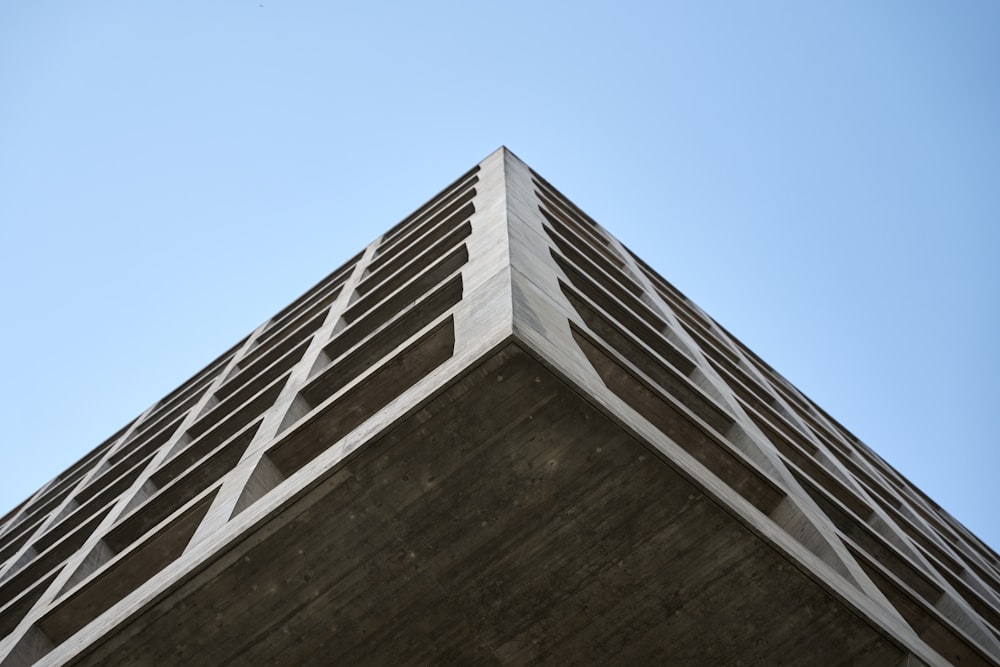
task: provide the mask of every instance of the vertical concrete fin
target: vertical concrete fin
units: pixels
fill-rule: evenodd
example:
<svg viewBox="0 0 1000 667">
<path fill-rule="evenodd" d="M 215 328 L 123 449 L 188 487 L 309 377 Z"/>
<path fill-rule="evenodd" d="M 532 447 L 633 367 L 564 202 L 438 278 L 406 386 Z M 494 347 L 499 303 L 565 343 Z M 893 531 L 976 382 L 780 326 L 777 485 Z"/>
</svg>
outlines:
<svg viewBox="0 0 1000 667">
<path fill-rule="evenodd" d="M 474 230 L 467 241 L 470 259 L 463 269 L 464 292 L 463 301 L 467 308 L 459 308 L 456 315 L 459 319 L 467 319 L 468 325 L 458 327 L 456 346 L 459 350 L 487 349 L 510 337 L 513 327 L 510 269 L 510 239 L 508 231 L 508 195 L 506 181 L 506 163 L 509 152 L 502 146 L 480 162 L 476 187 L 475 211 L 470 219 Z M 466 335 L 473 337 L 466 341 Z"/>
</svg>

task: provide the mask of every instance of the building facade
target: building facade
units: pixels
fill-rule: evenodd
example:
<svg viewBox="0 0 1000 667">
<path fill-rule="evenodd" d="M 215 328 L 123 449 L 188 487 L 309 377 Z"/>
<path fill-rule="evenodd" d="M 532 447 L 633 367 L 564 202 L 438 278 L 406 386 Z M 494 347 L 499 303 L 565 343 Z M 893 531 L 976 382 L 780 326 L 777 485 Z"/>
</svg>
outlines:
<svg viewBox="0 0 1000 667">
<path fill-rule="evenodd" d="M 1000 665 L 1000 560 L 997 555 L 506 149 L 501 148 L 8 514 L 0 528 L 0 665 L 100 665 L 367 664 Z"/>
</svg>

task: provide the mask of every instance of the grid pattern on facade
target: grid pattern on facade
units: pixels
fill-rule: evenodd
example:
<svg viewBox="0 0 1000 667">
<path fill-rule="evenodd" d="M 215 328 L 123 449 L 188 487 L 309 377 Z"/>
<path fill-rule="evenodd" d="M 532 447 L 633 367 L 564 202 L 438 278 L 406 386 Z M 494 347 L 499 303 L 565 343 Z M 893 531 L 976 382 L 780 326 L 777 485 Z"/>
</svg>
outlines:
<svg viewBox="0 0 1000 667">
<path fill-rule="evenodd" d="M 477 169 L 472 171 L 259 328 L 255 332 L 51 482 L 6 517 L 0 533 L 0 559 L 4 560 L 0 584 L 0 633 L 7 635 L 9 653 L 3 664 L 25 664 L 42 657 L 181 556 L 204 523 L 225 482 L 234 480 L 236 466 L 256 461 L 235 506 L 227 508 L 234 515 L 309 462 L 320 450 L 303 447 L 297 440 L 279 437 L 327 403 L 351 417 L 329 428 L 348 433 L 449 355 L 454 336 L 449 310 L 462 298 L 461 266 L 469 259 L 463 239 L 469 235 Z M 11 632 L 24 635 L 16 646 L 10 647 Z M 37 617 L 25 628 L 22 623 L 29 615 Z M 364 388 L 380 388 L 378 397 Z"/>
<path fill-rule="evenodd" d="M 632 253 L 628 253 L 635 274 L 597 226 L 536 175 L 535 185 L 553 245 L 551 252 L 567 281 L 559 284 L 584 325 L 573 325 L 574 338 L 608 387 L 732 488 L 817 555 L 850 574 L 821 538 L 803 529 L 803 504 L 811 521 L 827 525 L 880 592 L 933 649 L 958 664 L 974 664 L 996 654 L 1000 637 L 1000 559 L 987 547 L 892 468 Z"/>
<path fill-rule="evenodd" d="M 75 662 L 282 509 L 301 498 L 404 417 L 420 418 L 422 407 L 507 343 L 514 341 L 770 545 L 881 634 L 911 664 L 998 664 L 1000 654 L 1000 560 L 997 555 L 538 175 L 502 148 L 9 513 L 0 526 L 0 665 Z"/>
</svg>

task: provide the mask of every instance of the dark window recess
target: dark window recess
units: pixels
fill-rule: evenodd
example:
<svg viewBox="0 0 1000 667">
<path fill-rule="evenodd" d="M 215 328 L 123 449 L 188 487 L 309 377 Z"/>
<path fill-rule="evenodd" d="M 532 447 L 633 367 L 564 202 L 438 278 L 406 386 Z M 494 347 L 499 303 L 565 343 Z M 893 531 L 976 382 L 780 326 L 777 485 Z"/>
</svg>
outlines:
<svg viewBox="0 0 1000 667">
<path fill-rule="evenodd" d="M 301 313 L 296 314 L 287 322 L 283 320 L 275 322 L 255 341 L 255 345 L 264 345 L 281 334 L 297 330 L 308 322 L 306 328 L 310 333 L 323 324 L 327 310 L 340 294 L 340 288 L 338 288 L 304 309 Z"/>
<path fill-rule="evenodd" d="M 243 399 L 237 399 L 239 404 L 245 401 L 255 392 L 292 368 L 303 356 L 311 339 L 305 339 L 298 346 L 281 356 L 275 361 L 269 357 L 261 358 L 258 363 L 246 369 L 242 374 L 242 380 L 235 379 L 217 390 L 214 397 L 219 401 L 225 401 L 235 395 L 241 395 Z M 261 362 L 271 360 L 269 365 Z"/>
<path fill-rule="evenodd" d="M 727 446 L 702 429 L 667 398 L 652 390 L 608 357 L 606 353 L 573 326 L 573 333 L 575 340 L 609 389 L 699 462 L 743 496 L 762 512 L 770 515 L 784 498 L 783 492 L 743 461 Z"/>
<path fill-rule="evenodd" d="M 420 294 L 406 289 L 400 291 L 339 332 L 335 338 L 323 349 L 329 359 L 333 360 L 408 309 L 423 312 L 428 321 L 459 302 L 462 297 L 462 279 L 460 273 L 414 305 Z"/>
<path fill-rule="evenodd" d="M 296 428 L 262 457 L 234 510 L 237 514 L 335 444 L 451 357 L 454 351 L 455 334 L 453 317 L 448 317 L 399 353 L 387 360 L 362 383 L 352 388 Z M 312 409 L 306 398 L 298 398 L 306 404 L 302 410 Z"/>
<path fill-rule="evenodd" d="M 240 407 L 231 412 L 220 410 L 215 410 L 204 416 L 187 430 L 187 435 L 194 439 L 211 430 L 216 429 L 219 438 L 224 439 L 229 437 L 241 429 L 248 423 L 271 407 L 279 395 L 289 375 L 285 374 L 274 380 L 251 399 Z"/>
<path fill-rule="evenodd" d="M 611 330 L 605 325 L 612 320 L 625 329 L 686 375 L 690 375 L 695 367 L 694 362 L 676 348 L 665 338 L 611 299 L 605 297 L 602 302 L 594 300 L 593 296 L 601 297 L 600 293 L 586 294 L 587 299 L 582 298 L 579 294 L 560 280 L 561 290 L 587 325 L 601 335 Z M 595 305 L 605 312 L 599 312 Z"/>
<path fill-rule="evenodd" d="M 369 276 L 358 285 L 357 292 L 364 299 L 370 299 L 376 302 L 386 297 L 422 271 L 445 253 L 471 234 L 471 224 L 467 223 L 458 227 L 454 231 L 438 241 L 424 252 L 406 264 L 386 266 L 384 270 Z M 448 258 L 454 257 L 456 252 L 465 253 L 465 262 L 468 257 L 464 243 L 459 250 L 454 250 Z"/>
<path fill-rule="evenodd" d="M 155 473 L 143 486 L 131 505 L 138 508 L 126 516 L 103 540 L 116 552 L 123 551 L 130 543 L 140 539 L 142 535 L 230 472 L 241 459 L 260 425 L 260 421 L 250 425 L 223 445 L 208 451 L 204 445 L 210 443 L 211 438 L 192 446 Z"/>
<path fill-rule="evenodd" d="M 306 293 L 298 298 L 273 316 L 269 328 L 276 326 L 293 316 L 297 312 L 307 307 L 324 293 L 332 289 L 339 290 L 350 275 L 363 253 L 358 253 L 343 265 L 332 272 Z"/>
<path fill-rule="evenodd" d="M 411 243 L 401 245 L 390 252 L 375 257 L 369 265 L 368 270 L 369 275 L 385 271 L 393 271 L 400 266 L 407 263 L 427 249 L 448 236 L 474 213 L 475 209 L 471 202 L 456 212 L 450 217 L 425 232 Z"/>
<path fill-rule="evenodd" d="M 62 567 L 67 559 L 81 547 L 107 513 L 108 508 L 88 521 L 41 553 L 30 563 L 15 575 L 4 582 L 0 588 L 0 604 L 6 605 L 12 600 L 53 570 Z"/>
<path fill-rule="evenodd" d="M 423 219 L 432 214 L 457 193 L 476 184 L 479 180 L 477 174 L 480 166 L 477 165 L 437 194 L 421 207 L 402 221 L 398 223 L 383 235 L 383 244 L 387 244 L 391 240 L 409 229 Z"/>
<path fill-rule="evenodd" d="M 182 554 L 211 504 L 214 494 L 208 495 L 147 539 L 133 550 L 111 564 L 93 580 L 66 598 L 59 607 L 42 619 L 37 626 L 53 647 L 63 642 L 170 564 Z"/>
</svg>

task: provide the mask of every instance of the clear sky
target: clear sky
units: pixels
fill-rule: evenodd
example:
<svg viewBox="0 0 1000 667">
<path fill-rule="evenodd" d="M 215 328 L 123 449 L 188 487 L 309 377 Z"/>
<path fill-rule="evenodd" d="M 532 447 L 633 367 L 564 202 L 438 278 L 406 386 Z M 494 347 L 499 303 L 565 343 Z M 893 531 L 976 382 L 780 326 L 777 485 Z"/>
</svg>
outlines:
<svg viewBox="0 0 1000 667">
<path fill-rule="evenodd" d="M 1000 3 L 896 1 L 796 2 L 444 2 L 354 3 L 262 0 L 94 2 L 8 0 L 0 5 L 0 343 L 6 371 L 0 394 L 3 431 L 0 502 L 4 512 L 91 449 L 501 144 L 509 147 L 797 386 L 996 549 L 1000 544 L 997 429 L 1000 203 Z"/>
</svg>

